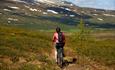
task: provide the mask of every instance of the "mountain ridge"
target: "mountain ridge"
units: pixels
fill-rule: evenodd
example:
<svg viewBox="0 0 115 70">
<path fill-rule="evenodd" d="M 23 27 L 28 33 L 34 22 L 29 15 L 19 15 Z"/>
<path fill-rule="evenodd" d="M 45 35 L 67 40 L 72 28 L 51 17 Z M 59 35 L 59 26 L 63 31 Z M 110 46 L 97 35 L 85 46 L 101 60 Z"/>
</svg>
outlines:
<svg viewBox="0 0 115 70">
<path fill-rule="evenodd" d="M 10 22 L 15 22 L 16 25 L 17 23 L 17 27 L 19 23 L 22 24 L 24 22 L 26 22 L 22 25 L 26 25 L 25 23 L 34 24 L 39 24 L 45 26 L 45 24 L 43 23 L 48 23 L 46 21 L 47 21 L 51 23 L 51 26 L 49 24 L 47 27 L 48 29 L 48 26 L 53 28 L 56 26 L 60 25 L 59 24 L 66 26 L 70 28 L 74 28 L 72 27 L 75 26 L 79 23 L 81 18 L 83 19 L 86 25 L 90 27 L 101 28 L 114 28 L 115 21 L 114 20 L 115 16 L 115 12 L 110 10 L 97 9 L 89 8 L 85 8 L 79 7 L 71 3 L 66 2 L 68 3 L 65 5 L 59 5 L 53 4 L 37 3 L 39 4 L 24 2 L 25 1 L 20 2 L 16 1 L 2 0 L 1 2 L 0 0 L 1 4 L 0 7 L 0 11 L 1 15 L 0 15 L 2 18 L 4 14 L 8 14 L 4 16 L 4 19 L 1 18 L 1 20 L 5 20 L 0 22 L 5 23 L 9 25 L 12 23 Z M 58 24 L 57 24 L 53 27 L 54 23 L 60 23 Z M 27 20 L 32 20 L 29 22 L 25 21 Z M 45 20 L 44 22 L 41 21 L 42 20 L 40 19 Z M 38 23 L 38 19 L 40 22 L 41 23 Z M 16 21 L 19 20 L 21 21 Z M 36 22 L 35 20 L 36 18 Z M 21 22 L 22 20 L 23 22 Z M 23 18 L 25 19 L 22 19 Z M 104 25 L 101 25 L 102 24 Z"/>
</svg>

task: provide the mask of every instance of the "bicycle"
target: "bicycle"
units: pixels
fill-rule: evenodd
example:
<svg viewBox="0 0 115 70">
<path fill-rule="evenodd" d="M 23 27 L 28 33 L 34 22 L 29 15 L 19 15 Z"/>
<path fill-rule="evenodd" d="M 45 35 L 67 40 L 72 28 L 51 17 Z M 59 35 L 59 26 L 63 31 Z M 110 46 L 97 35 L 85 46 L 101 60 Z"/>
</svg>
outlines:
<svg viewBox="0 0 115 70">
<path fill-rule="evenodd" d="M 57 64 L 60 65 L 58 66 L 62 68 L 63 66 L 63 48 L 61 47 L 59 47 L 57 51 Z"/>
</svg>

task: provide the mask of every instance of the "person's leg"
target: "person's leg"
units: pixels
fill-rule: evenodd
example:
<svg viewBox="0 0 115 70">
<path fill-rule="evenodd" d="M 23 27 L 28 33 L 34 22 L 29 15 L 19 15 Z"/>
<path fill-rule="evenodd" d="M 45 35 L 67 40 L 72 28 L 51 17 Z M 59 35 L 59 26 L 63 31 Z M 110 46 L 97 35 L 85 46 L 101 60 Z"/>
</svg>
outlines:
<svg viewBox="0 0 115 70">
<path fill-rule="evenodd" d="M 55 57 L 57 63 L 57 59 L 58 51 L 58 44 L 56 44 L 55 47 Z"/>
<path fill-rule="evenodd" d="M 64 51 L 64 47 L 62 47 L 63 58 L 64 57 L 65 57 Z"/>
<path fill-rule="evenodd" d="M 57 63 L 57 49 L 55 47 L 55 59 Z"/>
</svg>

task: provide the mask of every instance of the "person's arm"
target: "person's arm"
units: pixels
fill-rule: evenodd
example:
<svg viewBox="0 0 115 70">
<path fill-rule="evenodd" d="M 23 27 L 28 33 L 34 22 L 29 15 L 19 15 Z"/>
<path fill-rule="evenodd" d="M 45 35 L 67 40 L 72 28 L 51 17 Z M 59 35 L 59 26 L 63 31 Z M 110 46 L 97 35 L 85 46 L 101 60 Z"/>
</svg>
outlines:
<svg viewBox="0 0 115 70">
<path fill-rule="evenodd" d="M 56 38 L 55 35 L 55 33 L 54 33 L 52 41 L 54 43 Z"/>
</svg>

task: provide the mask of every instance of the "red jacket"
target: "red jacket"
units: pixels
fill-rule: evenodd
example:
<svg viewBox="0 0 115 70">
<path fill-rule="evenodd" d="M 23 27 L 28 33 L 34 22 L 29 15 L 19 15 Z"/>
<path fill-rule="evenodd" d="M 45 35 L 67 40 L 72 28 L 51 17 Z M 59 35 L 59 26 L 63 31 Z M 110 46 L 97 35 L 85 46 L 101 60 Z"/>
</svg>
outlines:
<svg viewBox="0 0 115 70">
<path fill-rule="evenodd" d="M 53 42 L 55 43 L 59 43 L 58 38 L 58 33 L 56 31 L 53 36 Z M 65 43 L 65 36 L 63 32 L 62 33 L 63 43 Z"/>
</svg>

